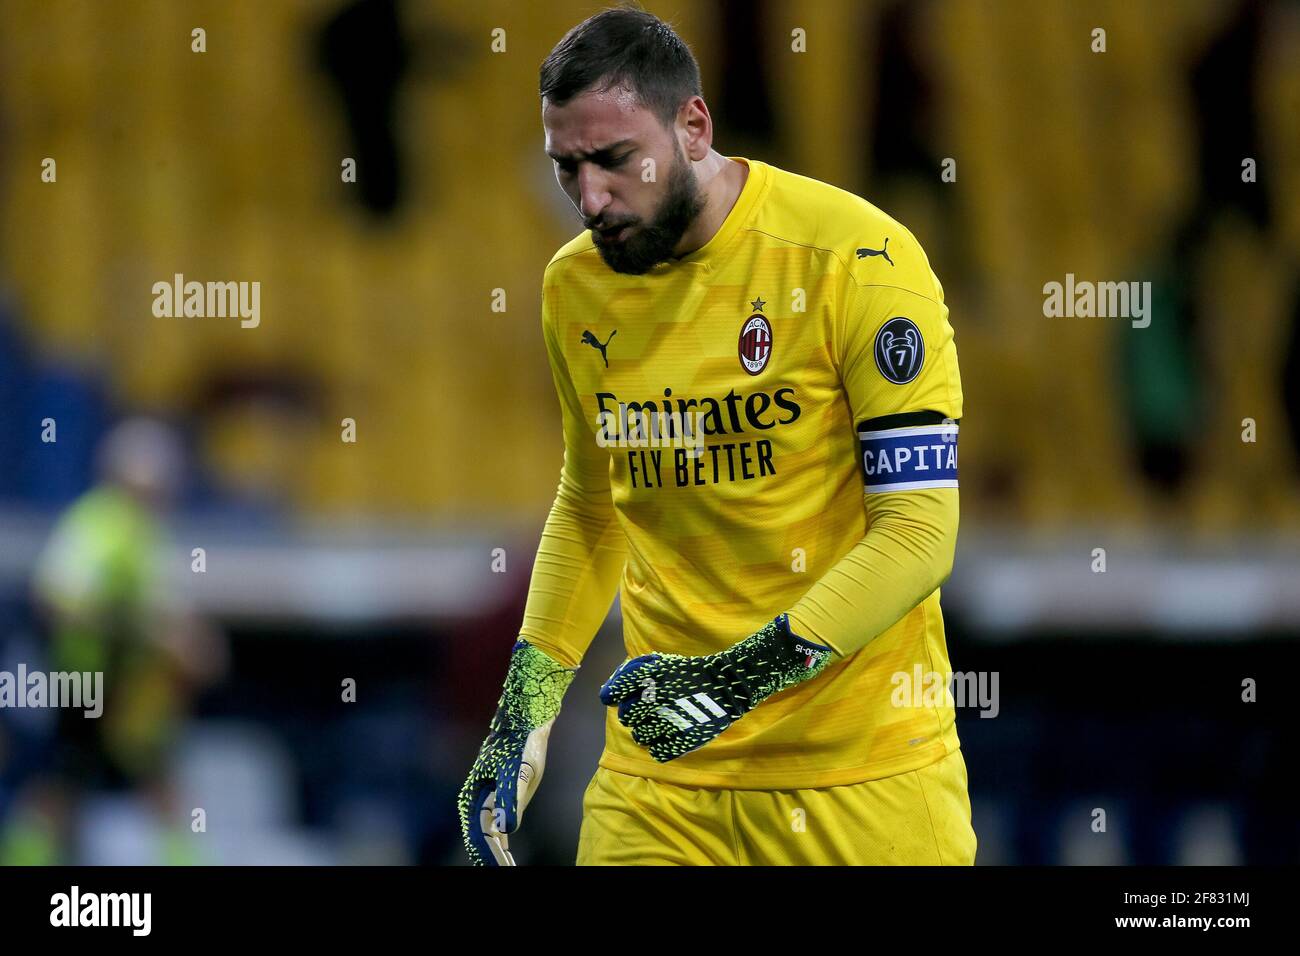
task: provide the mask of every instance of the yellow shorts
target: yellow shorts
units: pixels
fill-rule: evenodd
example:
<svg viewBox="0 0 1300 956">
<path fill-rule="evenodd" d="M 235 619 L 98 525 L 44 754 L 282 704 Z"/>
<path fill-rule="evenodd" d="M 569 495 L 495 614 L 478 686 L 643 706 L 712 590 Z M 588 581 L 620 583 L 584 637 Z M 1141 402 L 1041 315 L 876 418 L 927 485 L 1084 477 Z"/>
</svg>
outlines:
<svg viewBox="0 0 1300 956">
<path fill-rule="evenodd" d="M 959 749 L 930 766 L 881 779 L 830 788 L 781 791 L 690 788 L 599 768 L 585 792 L 577 865 L 969 865 L 974 863 L 976 845 L 967 790 L 967 771 Z"/>
</svg>

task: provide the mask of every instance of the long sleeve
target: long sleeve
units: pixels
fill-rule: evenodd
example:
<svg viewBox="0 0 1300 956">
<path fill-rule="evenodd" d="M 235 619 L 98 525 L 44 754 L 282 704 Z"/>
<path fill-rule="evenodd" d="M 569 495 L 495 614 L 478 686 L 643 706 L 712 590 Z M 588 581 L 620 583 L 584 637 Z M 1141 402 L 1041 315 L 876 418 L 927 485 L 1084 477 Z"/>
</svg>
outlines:
<svg viewBox="0 0 1300 956">
<path fill-rule="evenodd" d="M 895 238 L 897 268 L 891 267 L 890 284 L 847 282 L 834 338 L 842 382 L 857 427 L 867 523 L 865 536 L 820 578 L 790 610 L 792 631 L 848 655 L 863 647 L 932 594 L 951 573 L 959 520 L 956 441 L 962 408 L 962 393 L 955 346 L 941 287 L 914 237 L 906 233 Z"/>
<path fill-rule="evenodd" d="M 851 550 L 825 573 L 789 612 L 792 632 L 833 648 L 840 655 L 850 654 L 893 625 L 942 584 L 951 571 L 958 529 L 958 490 L 945 488 L 866 495 L 866 505 L 870 520 L 869 530 Z"/>
<path fill-rule="evenodd" d="M 558 490 L 543 529 L 534 565 L 520 635 L 568 667 L 578 665 L 608 612 L 618 588 L 626 557 L 626 539 L 614 513 L 610 489 L 608 453 L 597 445 L 593 429 L 585 422 L 581 405 L 570 378 L 564 354 L 557 340 L 553 289 L 544 289 L 542 306 L 543 334 L 563 420 L 564 459 Z"/>
</svg>

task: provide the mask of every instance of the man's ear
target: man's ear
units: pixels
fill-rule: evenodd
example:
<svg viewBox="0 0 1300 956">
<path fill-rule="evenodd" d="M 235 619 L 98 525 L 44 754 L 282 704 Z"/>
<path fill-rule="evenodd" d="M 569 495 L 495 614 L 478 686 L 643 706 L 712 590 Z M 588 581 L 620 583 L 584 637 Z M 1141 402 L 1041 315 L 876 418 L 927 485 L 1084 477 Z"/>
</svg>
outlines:
<svg viewBox="0 0 1300 956">
<path fill-rule="evenodd" d="M 684 151 L 689 160 L 697 162 L 707 157 L 711 149 L 712 135 L 712 125 L 707 106 L 701 97 L 693 96 L 684 103 L 679 114 L 683 124 L 686 136 Z"/>
</svg>

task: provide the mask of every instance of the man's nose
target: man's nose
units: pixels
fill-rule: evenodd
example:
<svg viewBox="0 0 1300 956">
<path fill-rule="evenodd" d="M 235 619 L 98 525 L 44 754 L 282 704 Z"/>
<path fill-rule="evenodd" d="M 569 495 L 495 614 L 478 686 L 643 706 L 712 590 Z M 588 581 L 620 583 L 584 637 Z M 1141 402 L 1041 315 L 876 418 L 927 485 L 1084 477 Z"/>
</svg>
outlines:
<svg viewBox="0 0 1300 956">
<path fill-rule="evenodd" d="M 610 198 L 603 173 L 591 163 L 582 163 L 578 172 L 580 205 L 578 209 L 586 222 L 598 217 L 609 204 Z"/>
</svg>

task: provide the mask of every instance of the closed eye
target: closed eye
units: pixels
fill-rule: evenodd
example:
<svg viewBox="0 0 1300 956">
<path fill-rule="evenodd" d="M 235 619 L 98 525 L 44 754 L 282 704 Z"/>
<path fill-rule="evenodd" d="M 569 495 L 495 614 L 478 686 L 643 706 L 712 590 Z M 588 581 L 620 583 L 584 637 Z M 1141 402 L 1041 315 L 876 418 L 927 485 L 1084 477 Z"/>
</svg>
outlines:
<svg viewBox="0 0 1300 956">
<path fill-rule="evenodd" d="M 618 168 L 626 164 L 627 160 L 634 154 L 632 150 L 616 158 L 603 157 L 598 160 L 598 165 L 608 169 Z M 573 175 L 576 171 L 576 164 L 568 160 L 554 160 L 556 166 L 559 171 L 567 175 Z"/>
</svg>

